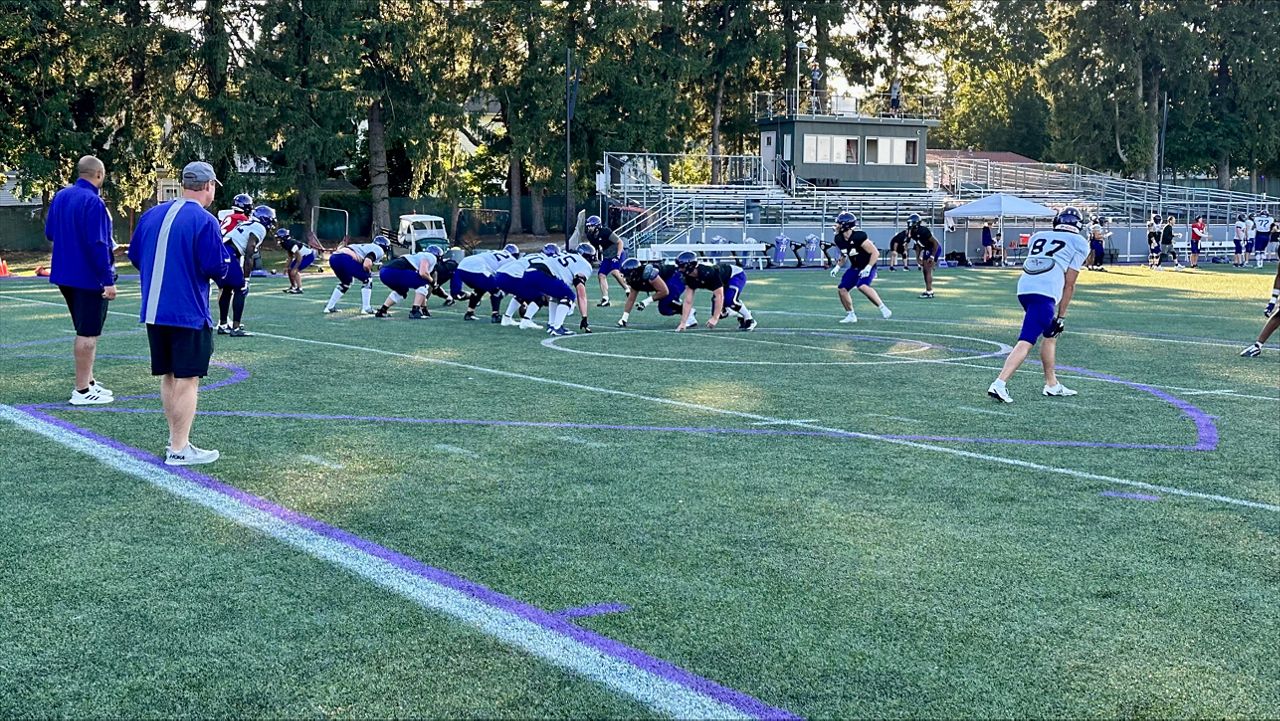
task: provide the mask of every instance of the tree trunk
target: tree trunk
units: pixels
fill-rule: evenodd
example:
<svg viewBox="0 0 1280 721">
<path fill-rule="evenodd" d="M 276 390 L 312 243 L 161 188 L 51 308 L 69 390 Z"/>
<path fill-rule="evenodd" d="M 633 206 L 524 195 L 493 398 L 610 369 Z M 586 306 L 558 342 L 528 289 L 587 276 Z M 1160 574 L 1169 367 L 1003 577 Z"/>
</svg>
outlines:
<svg viewBox="0 0 1280 721">
<path fill-rule="evenodd" d="M 711 171 L 710 184 L 715 185 L 721 184 L 721 175 L 718 156 L 721 155 L 721 122 L 723 114 L 726 74 L 723 70 L 717 73 L 712 116 L 710 153 L 711 157 Z"/>
<path fill-rule="evenodd" d="M 385 136 L 385 127 L 382 115 L 382 99 L 379 97 L 370 104 L 368 112 L 368 144 L 370 185 L 372 204 L 372 223 L 371 236 L 379 233 L 381 228 L 391 228 L 389 201 L 389 182 Z"/>
<path fill-rule="evenodd" d="M 319 182 L 314 158 L 307 158 L 299 163 L 298 191 L 299 205 L 303 214 L 304 223 L 311 227 L 312 233 L 317 233 L 318 227 L 311 226 L 314 209 L 319 205 Z"/>
<path fill-rule="evenodd" d="M 1146 174 L 1148 182 L 1157 182 L 1159 174 L 1160 138 L 1161 120 L 1160 83 L 1158 76 L 1148 83 L 1148 89 L 1146 100 L 1148 121 L 1152 140 L 1150 144 L 1151 152 Z"/>
<path fill-rule="evenodd" d="M 1231 179 L 1230 158 L 1229 151 L 1222 149 L 1216 163 L 1217 181 L 1217 185 L 1220 190 L 1231 191 Z"/>
<path fill-rule="evenodd" d="M 545 191 L 541 186 L 532 186 L 530 190 L 531 224 L 532 225 L 531 232 L 538 237 L 545 237 L 549 235 L 546 224 L 543 202 Z"/>
<path fill-rule="evenodd" d="M 509 233 L 520 234 L 525 233 L 521 204 L 522 196 L 521 159 L 516 153 L 512 152 L 509 159 L 509 179 L 510 219 Z"/>
<path fill-rule="evenodd" d="M 234 160 L 232 145 L 227 139 L 229 119 L 226 102 L 229 80 L 229 59 L 230 51 L 227 19 L 224 15 L 224 0 L 207 0 L 203 18 L 204 41 L 201 45 L 210 118 L 209 133 L 213 141 L 214 155 L 212 162 L 217 177 L 225 182 L 231 178 Z M 233 188 L 219 187 L 217 191 L 219 201 L 225 201 L 227 195 L 233 192 Z"/>
</svg>

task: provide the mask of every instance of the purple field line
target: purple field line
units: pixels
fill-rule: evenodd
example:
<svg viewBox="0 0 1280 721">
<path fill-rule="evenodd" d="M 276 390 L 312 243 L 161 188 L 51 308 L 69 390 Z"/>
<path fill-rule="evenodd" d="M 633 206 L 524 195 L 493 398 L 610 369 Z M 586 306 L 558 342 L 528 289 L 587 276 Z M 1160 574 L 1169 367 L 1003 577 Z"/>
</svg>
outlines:
<svg viewBox="0 0 1280 721">
<path fill-rule="evenodd" d="M 618 613 L 622 613 L 631 610 L 630 606 L 619 603 L 602 603 L 587 606 L 567 608 L 554 612 L 554 615 L 564 618 L 571 618 L 588 617 Z"/>
<path fill-rule="evenodd" d="M 279 505 L 186 467 L 164 465 L 159 458 L 142 450 L 60 419 L 28 406 L 17 406 L 19 410 L 41 420 L 124 453 L 144 463 L 150 464 L 198 485 L 268 514 L 286 523 L 349 546 L 427 580 L 465 594 L 490 606 L 504 610 L 676 684 L 696 691 L 757 718 L 795 719 L 799 717 L 788 711 L 770 706 L 744 693 L 723 686 L 637 649 L 578 626 L 555 614 L 507 596 L 478 583 L 453 574 L 306 515 Z"/>
<path fill-rule="evenodd" d="M 1104 491 L 1099 494 L 1102 496 L 1143 501 L 1153 502 L 1161 500 L 1159 496 L 1145 494 L 1116 491 Z"/>
</svg>

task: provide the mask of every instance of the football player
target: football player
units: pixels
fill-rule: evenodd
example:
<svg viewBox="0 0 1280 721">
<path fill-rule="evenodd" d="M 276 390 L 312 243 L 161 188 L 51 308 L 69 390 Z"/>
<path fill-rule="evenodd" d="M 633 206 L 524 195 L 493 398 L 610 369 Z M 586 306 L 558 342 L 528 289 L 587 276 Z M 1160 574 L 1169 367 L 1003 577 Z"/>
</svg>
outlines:
<svg viewBox="0 0 1280 721">
<path fill-rule="evenodd" d="M 1277 307 L 1280 302 L 1280 267 L 1278 267 L 1274 282 L 1270 300 L 1264 310 L 1264 315 L 1267 319 L 1255 343 L 1245 348 L 1240 354 L 1244 357 L 1256 357 L 1260 355 L 1263 346 L 1274 332 L 1280 327 L 1280 312 L 1277 312 Z"/>
<path fill-rule="evenodd" d="M 550 285 L 544 278 L 525 278 L 532 272 L 547 274 L 540 270 L 535 272 L 532 268 L 532 264 L 537 255 L 528 255 L 508 262 L 501 266 L 496 275 L 500 290 L 511 297 L 506 312 L 499 322 L 503 326 L 517 326 L 521 329 L 542 329 L 533 319 L 540 305 L 548 304 L 548 299 L 540 289 L 543 285 Z M 543 246 L 541 256 L 554 257 L 559 255 L 560 249 L 557 244 L 549 243 Z M 522 317 L 518 323 L 512 319 L 518 308 Z M 556 288 L 557 293 L 563 289 Z"/>
<path fill-rule="evenodd" d="M 1270 241 L 1274 226 L 1274 220 L 1266 209 L 1259 211 L 1254 218 L 1255 227 L 1254 250 L 1254 256 L 1256 268 L 1263 268 L 1267 246 Z"/>
<path fill-rule="evenodd" d="M 664 316 L 682 315 L 683 307 L 680 301 L 685 291 L 683 279 L 676 266 L 672 263 L 644 264 L 633 258 L 623 262 L 622 270 L 627 279 L 630 290 L 621 318 L 616 324 L 621 328 L 628 327 L 630 313 L 633 307 L 642 312 L 650 302 L 657 302 L 659 313 Z M 696 309 L 690 308 L 688 323 L 688 328 L 697 327 Z M 637 303 L 637 299 L 641 292 L 649 294 Z"/>
<path fill-rule="evenodd" d="M 241 325 L 249 284 L 248 278 L 253 267 L 253 258 L 263 240 L 276 222 L 276 213 L 271 207 L 260 205 L 252 209 L 249 220 L 237 223 L 224 235 L 224 244 L 231 259 L 226 276 L 216 281 L 220 289 L 218 301 L 219 311 L 219 323 L 216 329 L 218 334 L 233 337 L 246 337 L 252 335 Z M 228 324 L 229 313 L 232 319 Z"/>
<path fill-rule="evenodd" d="M 706 324 L 708 330 L 714 329 L 724 311 L 739 316 L 739 330 L 752 331 L 758 326 L 749 309 L 740 301 L 747 281 L 745 272 L 741 267 L 728 263 L 700 263 L 695 253 L 686 250 L 677 256 L 676 265 L 685 287 L 682 299 L 681 319 L 676 330 L 681 331 L 692 327 L 693 300 L 696 289 L 710 290 L 713 294 L 712 313 Z"/>
<path fill-rule="evenodd" d="M 613 276 L 621 288 L 624 295 L 629 293 L 626 281 L 620 269 L 622 264 L 627 258 L 622 237 L 613 230 L 603 225 L 600 216 L 592 215 L 586 219 L 584 234 L 585 239 L 593 248 L 600 262 L 597 274 L 601 295 L 596 307 L 609 307 L 608 278 Z"/>
<path fill-rule="evenodd" d="M 586 333 L 592 332 L 588 321 L 586 287 L 587 278 L 591 275 L 595 249 L 589 242 L 578 245 L 575 251 L 535 257 L 525 275 L 527 280 L 531 274 L 541 295 L 549 299 L 547 330 L 549 334 L 559 336 L 574 335 L 573 331 L 565 329 L 562 323 L 572 311 L 575 301 L 581 315 L 580 330 Z M 539 274 L 546 274 L 560 283 L 549 282 Z M 526 318 L 532 317 L 526 312 Z"/>
<path fill-rule="evenodd" d="M 475 311 L 485 294 L 489 295 L 491 307 L 491 323 L 500 323 L 502 291 L 498 286 L 496 274 L 500 267 L 512 260 L 520 257 L 520 250 L 515 244 L 508 244 L 503 249 L 478 253 L 464 258 L 459 264 L 451 279 L 450 286 L 451 295 L 458 300 L 468 299 L 468 307 L 463 317 L 463 321 L 476 321 Z M 464 292 L 464 286 L 472 291 L 469 295 Z"/>
<path fill-rule="evenodd" d="M 354 280 L 361 280 L 362 313 L 371 314 L 375 312 L 371 306 L 372 284 L 371 272 L 374 265 L 381 262 L 390 248 L 390 241 L 385 235 L 377 235 L 370 243 L 356 244 L 341 247 L 330 255 L 329 262 L 330 267 L 337 279 L 338 283 L 324 309 L 324 313 L 337 313 L 337 304 L 349 289 Z"/>
<path fill-rule="evenodd" d="M 908 229 L 903 229 L 890 238 L 889 247 L 889 271 L 896 271 L 896 260 L 900 257 L 903 263 L 903 271 L 909 271 L 908 251 L 907 247 L 910 233 Z"/>
<path fill-rule="evenodd" d="M 249 215 L 253 206 L 253 201 L 251 196 L 242 193 L 234 196 L 230 213 L 225 217 L 221 223 L 221 232 L 224 237 L 232 230 L 241 223 L 249 220 Z"/>
<path fill-rule="evenodd" d="M 1067 397 L 1077 395 L 1076 391 L 1067 388 L 1058 381 L 1055 370 L 1057 338 L 1065 329 L 1065 319 L 1080 270 L 1088 253 L 1088 246 L 1080 235 L 1081 215 L 1075 207 L 1065 207 L 1055 216 L 1053 230 L 1038 232 L 1029 239 L 1027 253 L 1017 288 L 1018 298 L 1025 312 L 1024 319 L 1018 341 L 1006 360 L 997 378 L 988 388 L 987 395 L 1003 403 L 1013 403 L 1006 385 L 1040 337 L 1044 337 L 1041 353 L 1045 382 L 1042 392 L 1045 396 Z"/>
<path fill-rule="evenodd" d="M 1092 270 L 1105 272 L 1104 264 L 1106 251 L 1105 246 L 1105 240 L 1112 236 L 1112 232 L 1105 230 L 1109 220 L 1104 217 L 1094 217 L 1090 227 L 1089 242 L 1092 259 L 1088 267 Z"/>
<path fill-rule="evenodd" d="M 918 263 L 924 275 L 925 289 L 920 295 L 921 298 L 934 299 L 933 282 L 933 274 L 941 253 L 941 244 L 933 235 L 931 231 L 918 214 L 911 214 L 908 219 L 908 236 L 918 250 Z"/>
<path fill-rule="evenodd" d="M 1190 252 L 1189 269 L 1198 269 L 1198 260 L 1201 247 L 1201 243 L 1212 238 L 1207 226 L 1205 216 L 1197 216 L 1190 227 Z"/>
<path fill-rule="evenodd" d="M 434 274 L 443 252 L 439 246 L 430 245 L 423 251 L 398 257 L 382 266 L 379 272 L 379 279 L 390 291 L 382 306 L 375 312 L 375 318 L 389 318 L 389 309 L 409 295 L 410 290 L 414 291 L 413 305 L 409 316 L 412 320 L 430 318 L 430 312 L 425 306 L 433 284 Z"/>
<path fill-rule="evenodd" d="M 1244 247 L 1248 224 L 1245 214 L 1239 213 L 1234 228 L 1233 244 L 1234 244 L 1233 266 L 1239 268 L 1244 266 L 1243 260 L 1244 256 Z"/>
<path fill-rule="evenodd" d="M 302 294 L 301 271 L 313 264 L 317 258 L 316 250 L 309 245 L 293 237 L 288 228 L 281 228 L 276 231 L 275 236 L 281 248 L 285 250 L 287 255 L 286 273 L 290 282 L 290 286 L 282 291 L 287 294 Z"/>
<path fill-rule="evenodd" d="M 858 218 L 852 212 L 841 212 L 835 219 L 834 244 L 841 255 L 829 274 L 833 278 L 837 277 L 847 262 L 848 266 L 838 285 L 838 296 L 847 314 L 839 323 L 856 323 L 857 319 L 849 289 L 856 288 L 878 308 L 885 319 L 890 318 L 892 314 L 871 285 L 875 278 L 877 264 L 880 257 L 879 249 L 872 243 L 866 233 L 859 228 Z"/>
<path fill-rule="evenodd" d="M 1147 238 L 1149 250 L 1148 265 L 1150 270 L 1160 270 L 1161 251 L 1160 244 L 1162 230 L 1160 216 L 1158 213 L 1153 213 L 1147 224 Z"/>
</svg>

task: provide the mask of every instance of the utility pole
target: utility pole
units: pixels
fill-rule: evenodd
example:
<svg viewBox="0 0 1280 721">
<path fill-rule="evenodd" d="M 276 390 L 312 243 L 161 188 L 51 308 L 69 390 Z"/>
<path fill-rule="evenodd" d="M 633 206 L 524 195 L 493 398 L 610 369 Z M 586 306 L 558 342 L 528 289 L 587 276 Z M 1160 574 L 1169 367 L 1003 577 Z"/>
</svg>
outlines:
<svg viewBox="0 0 1280 721">
<path fill-rule="evenodd" d="M 566 53 L 565 77 L 566 81 L 566 117 L 565 130 L 566 134 L 565 165 L 564 227 L 566 250 L 570 238 L 576 225 L 572 199 L 573 188 L 571 144 L 571 126 L 575 113 L 577 94 L 580 78 L 579 70 L 574 66 L 573 48 L 567 48 Z"/>
</svg>

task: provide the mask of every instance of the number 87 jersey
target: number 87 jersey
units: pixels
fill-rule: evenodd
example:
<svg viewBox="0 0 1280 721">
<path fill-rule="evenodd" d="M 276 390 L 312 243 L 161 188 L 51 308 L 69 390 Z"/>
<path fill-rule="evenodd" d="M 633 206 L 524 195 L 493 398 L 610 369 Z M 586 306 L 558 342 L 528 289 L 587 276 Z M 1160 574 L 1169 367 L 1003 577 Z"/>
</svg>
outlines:
<svg viewBox="0 0 1280 721">
<path fill-rule="evenodd" d="M 1033 294 L 1051 297 L 1057 302 L 1061 300 L 1067 270 L 1080 270 L 1089 251 L 1086 241 L 1077 233 L 1061 230 L 1036 232 L 1028 241 L 1028 253 L 1023 265 L 1023 273 L 1018 282 L 1017 291 L 1018 295 Z"/>
</svg>

